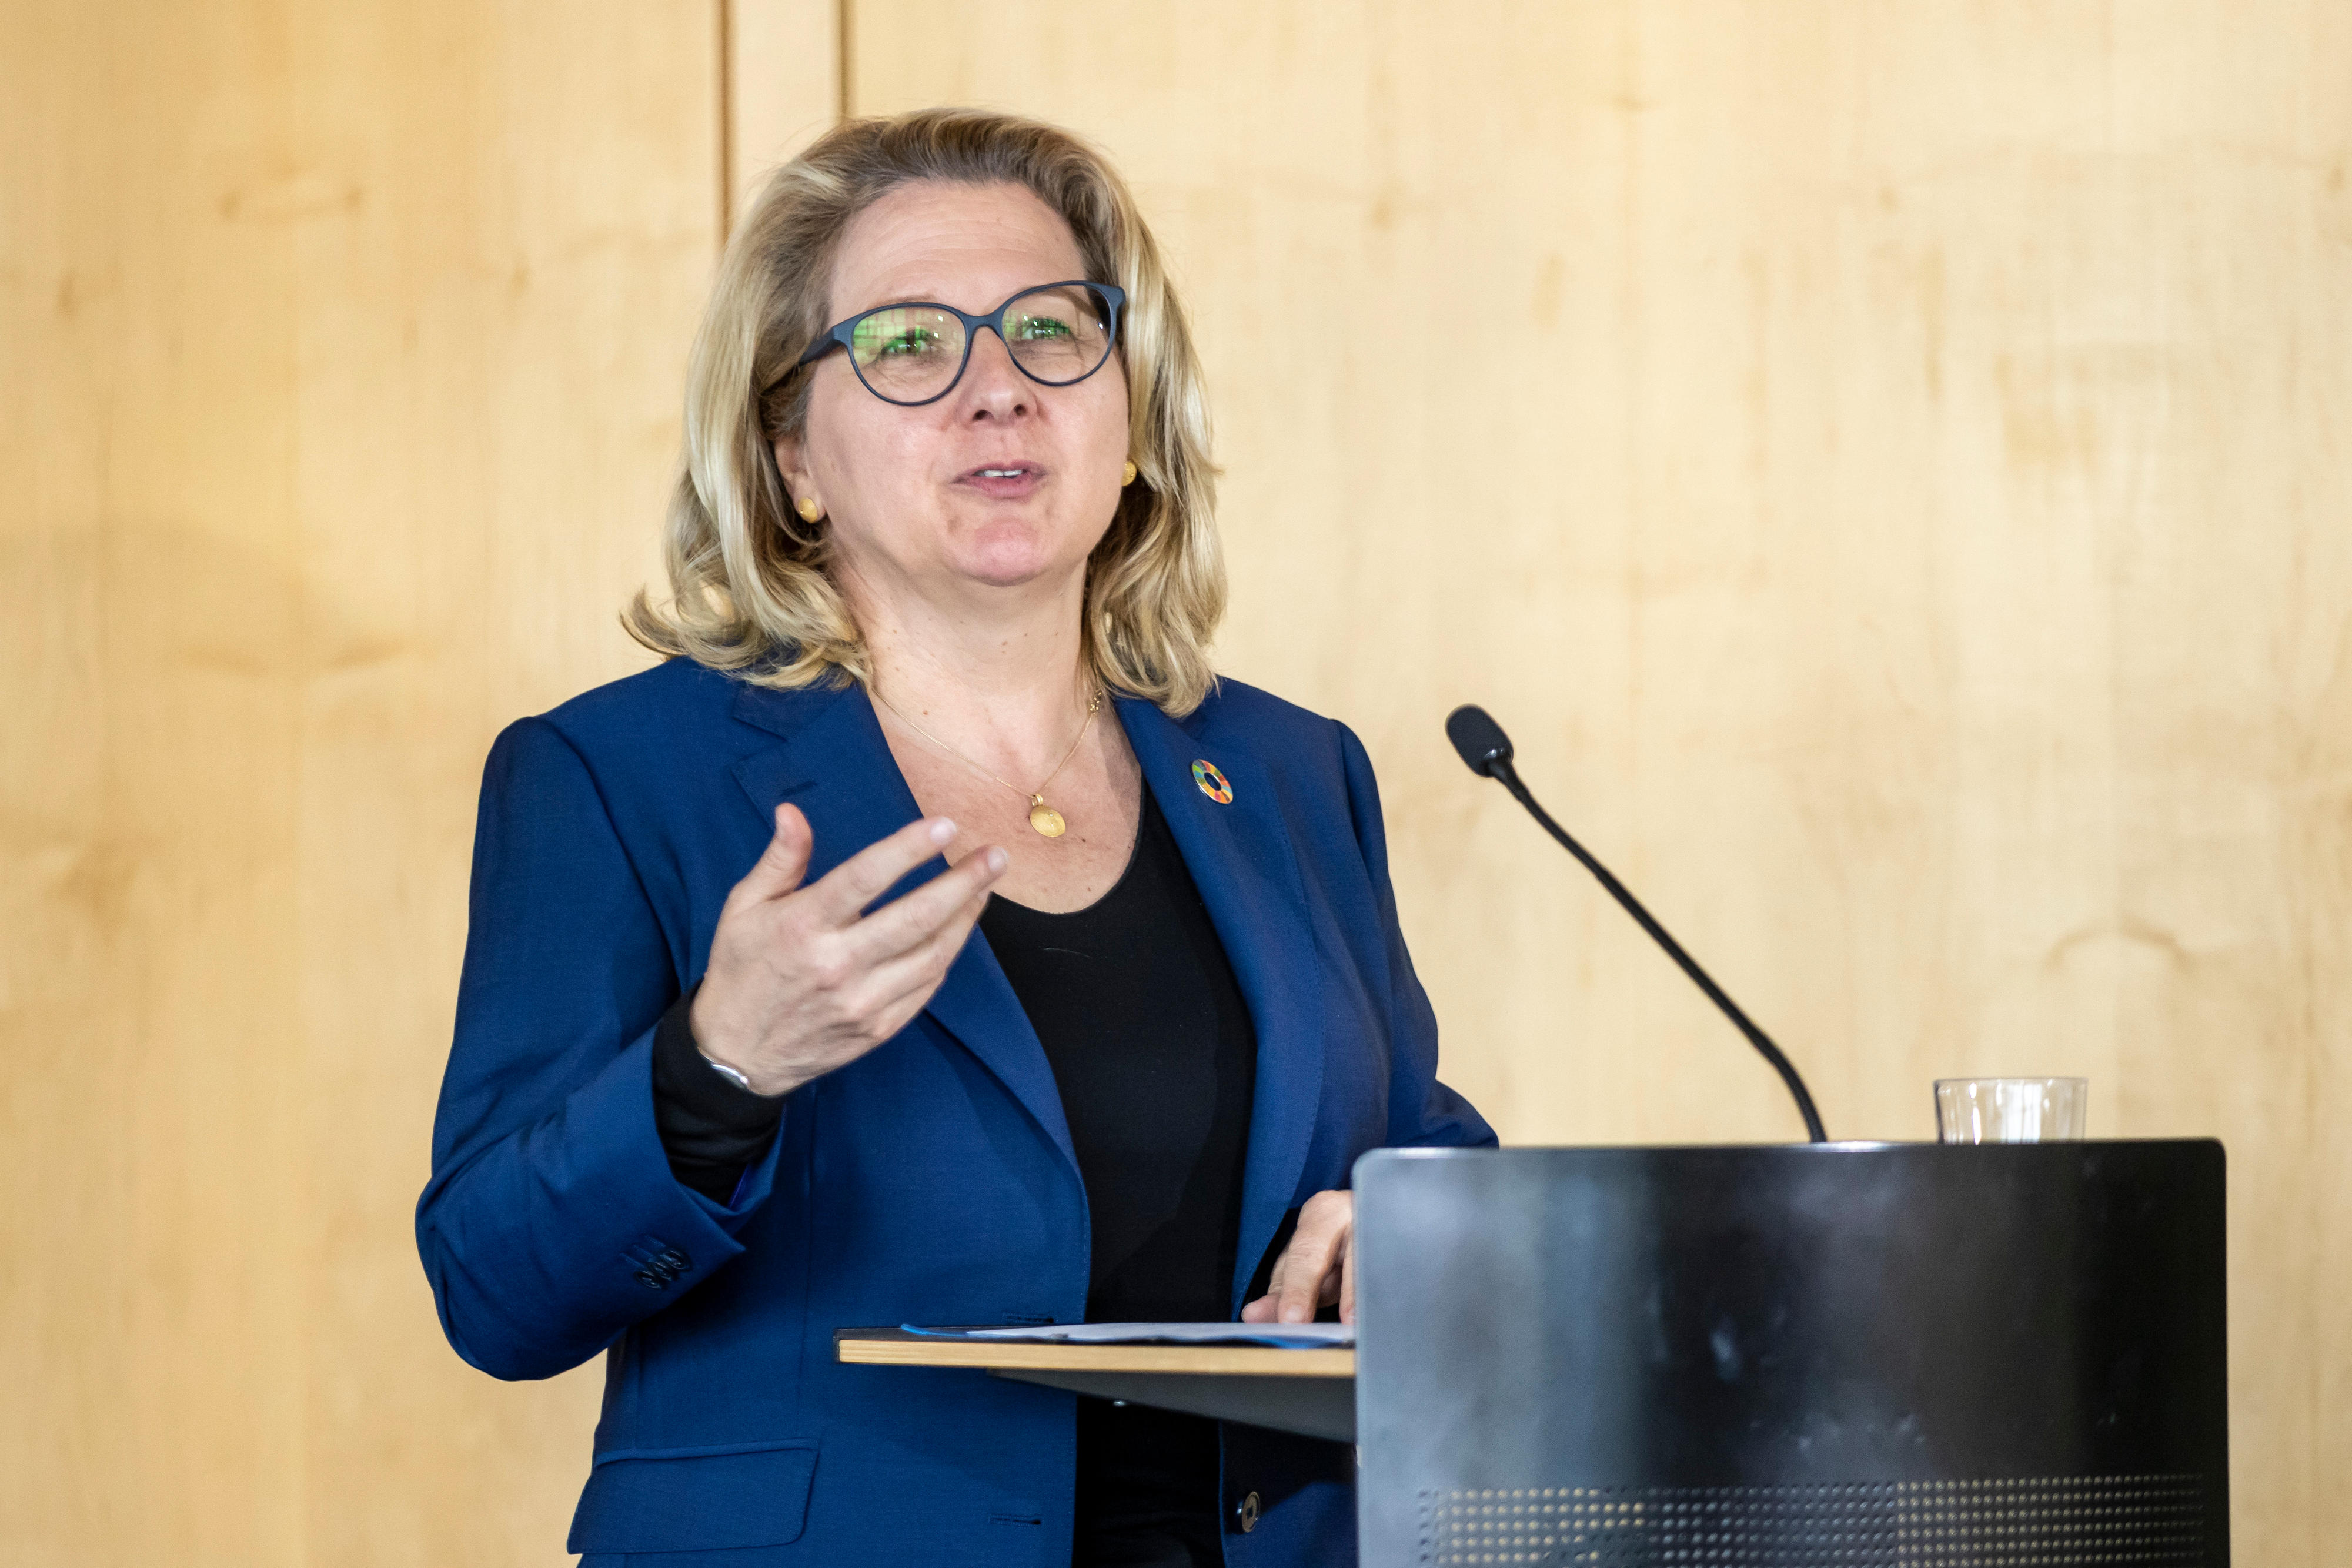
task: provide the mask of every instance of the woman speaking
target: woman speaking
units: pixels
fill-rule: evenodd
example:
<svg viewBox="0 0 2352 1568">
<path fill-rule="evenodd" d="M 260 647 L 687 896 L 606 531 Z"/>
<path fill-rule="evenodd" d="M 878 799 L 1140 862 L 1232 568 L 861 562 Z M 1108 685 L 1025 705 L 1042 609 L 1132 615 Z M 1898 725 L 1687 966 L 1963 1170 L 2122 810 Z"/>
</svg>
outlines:
<svg viewBox="0 0 2352 1568">
<path fill-rule="evenodd" d="M 692 356 L 684 466 L 667 527 L 668 600 L 633 605 L 626 624 L 667 662 L 508 728 L 487 762 L 457 1027 L 416 1227 L 446 1334 L 466 1361 L 501 1378 L 542 1378 L 605 1353 L 607 1391 L 570 1544 L 590 1568 L 782 1568 L 788 1564 L 1298 1564 L 1354 1562 L 1352 1455 L 1345 1446 L 1106 1403 L 961 1371 L 840 1365 L 830 1337 L 842 1325 L 1312 1318 L 1322 1304 L 1351 1315 L 1349 1165 L 1374 1146 L 1491 1143 L 1479 1115 L 1435 1080 L 1436 1026 L 1399 933 L 1371 768 L 1349 729 L 1212 673 L 1206 648 L 1224 601 L 1202 390 L 1184 319 L 1131 195 L 1097 152 L 1050 126 L 991 113 L 943 110 L 842 125 L 775 174 L 729 248 Z"/>
</svg>

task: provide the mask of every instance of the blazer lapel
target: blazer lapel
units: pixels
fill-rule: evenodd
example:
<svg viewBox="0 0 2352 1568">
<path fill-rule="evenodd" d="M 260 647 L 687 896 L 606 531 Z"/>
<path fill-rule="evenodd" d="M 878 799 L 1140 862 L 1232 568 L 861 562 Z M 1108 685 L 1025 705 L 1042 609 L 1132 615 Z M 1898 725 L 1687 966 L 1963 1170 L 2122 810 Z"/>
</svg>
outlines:
<svg viewBox="0 0 2352 1568">
<path fill-rule="evenodd" d="M 789 799 L 807 815 L 815 839 L 805 883 L 814 882 L 859 851 L 922 815 L 898 767 L 862 687 L 784 693 L 744 685 L 732 710 L 736 719 L 784 737 L 784 744 L 738 761 L 734 775 L 764 820 L 772 821 L 775 806 Z M 1032 1114 L 1076 1173 L 1076 1163 L 1056 1085 L 1034 1029 L 986 942 L 976 929 L 924 1010 L 996 1075 Z M 891 891 L 895 897 L 940 873 L 945 863 L 934 856 Z"/>
<path fill-rule="evenodd" d="M 1257 1044 L 1257 1067 L 1233 1292 L 1234 1308 L 1293 1201 L 1316 1124 L 1321 1094 L 1324 1058 L 1318 956 L 1303 880 L 1269 773 L 1256 758 L 1228 741 L 1201 742 L 1146 700 L 1120 697 L 1116 704 L 1144 776 L 1160 807 L 1221 939 L 1252 1016 Z M 1219 803 L 1196 784 L 1192 769 L 1197 759 L 1219 768 L 1230 785 L 1231 802 Z"/>
</svg>

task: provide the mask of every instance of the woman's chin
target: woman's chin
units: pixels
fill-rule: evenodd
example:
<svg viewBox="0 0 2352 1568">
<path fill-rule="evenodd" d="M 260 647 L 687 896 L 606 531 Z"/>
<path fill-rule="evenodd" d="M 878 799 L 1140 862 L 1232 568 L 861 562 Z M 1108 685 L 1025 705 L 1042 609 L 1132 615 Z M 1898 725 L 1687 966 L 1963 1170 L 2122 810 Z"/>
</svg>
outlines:
<svg viewBox="0 0 2352 1568">
<path fill-rule="evenodd" d="M 1031 586 L 1053 574 L 1053 564 L 1034 557 L 1014 559 L 991 557 L 961 564 L 961 575 L 969 582 L 979 587 L 1004 590 L 1013 590 Z"/>
<path fill-rule="evenodd" d="M 1012 589 L 1030 585 L 1073 566 L 1083 570 L 1083 555 L 1074 564 L 1062 559 L 1064 552 L 1052 549 L 1052 541 L 1027 528 L 1000 526 L 965 541 L 953 564 L 960 574 L 973 583 L 992 588 Z"/>
</svg>

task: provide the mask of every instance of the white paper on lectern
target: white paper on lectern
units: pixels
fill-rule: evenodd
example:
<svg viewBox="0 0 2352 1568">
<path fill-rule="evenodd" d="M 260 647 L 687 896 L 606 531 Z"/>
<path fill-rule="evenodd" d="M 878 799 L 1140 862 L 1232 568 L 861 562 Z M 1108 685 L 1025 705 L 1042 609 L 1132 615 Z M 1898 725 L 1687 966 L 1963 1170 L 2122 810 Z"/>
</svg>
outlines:
<svg viewBox="0 0 2352 1568">
<path fill-rule="evenodd" d="M 1038 1326 L 1022 1326 L 967 1331 L 963 1338 L 1105 1344 L 1155 1343 L 1272 1344 L 1290 1348 L 1347 1347 L 1355 1343 L 1353 1325 L 1327 1322 L 1274 1324 L 1225 1322 L 1094 1322 Z"/>
</svg>

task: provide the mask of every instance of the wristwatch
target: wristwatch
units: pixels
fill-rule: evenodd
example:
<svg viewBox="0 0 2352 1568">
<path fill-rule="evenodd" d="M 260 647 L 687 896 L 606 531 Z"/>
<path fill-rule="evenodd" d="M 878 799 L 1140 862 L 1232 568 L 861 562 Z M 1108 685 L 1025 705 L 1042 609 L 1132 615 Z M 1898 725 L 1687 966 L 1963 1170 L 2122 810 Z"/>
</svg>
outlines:
<svg viewBox="0 0 2352 1568">
<path fill-rule="evenodd" d="M 715 1071 L 746 1092 L 756 1093 L 744 1074 L 731 1066 L 703 1055 L 702 1060 Z M 698 1048 L 698 1055 L 702 1054 Z"/>
</svg>

